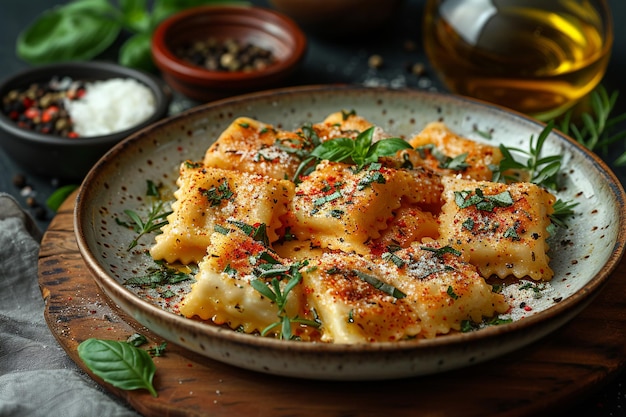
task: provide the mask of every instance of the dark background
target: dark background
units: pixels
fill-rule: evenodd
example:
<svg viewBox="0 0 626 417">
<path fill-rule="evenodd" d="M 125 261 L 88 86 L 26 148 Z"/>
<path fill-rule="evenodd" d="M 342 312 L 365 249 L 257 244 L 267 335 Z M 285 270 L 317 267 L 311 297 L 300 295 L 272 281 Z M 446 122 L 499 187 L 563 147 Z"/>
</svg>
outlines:
<svg viewBox="0 0 626 417">
<path fill-rule="evenodd" d="M 429 68 L 421 46 L 421 26 L 422 8 L 425 0 L 408 0 L 391 24 L 379 29 L 375 36 L 361 36 L 343 37 L 341 41 L 307 32 L 309 42 L 307 55 L 301 68 L 288 84 L 293 85 L 343 83 L 444 90 L 433 74 L 427 71 L 427 76 L 418 78 L 406 70 L 411 64 L 422 62 Z M 45 230 L 54 213 L 49 210 L 42 209 L 48 196 L 59 186 L 65 184 L 57 179 L 33 176 L 26 170 L 16 165 L 0 148 L 0 191 L 14 195 L 19 202 L 36 217 L 41 230 Z M 16 1 L 0 0 L 0 80 L 30 66 L 15 56 L 15 41 L 20 31 L 33 21 L 38 14 L 63 1 L 39 0 Z M 613 12 L 615 41 L 610 63 L 603 83 L 609 92 L 622 91 L 623 95 L 618 98 L 615 114 L 626 112 L 626 29 L 623 24 L 626 17 L 626 0 L 607 0 Z M 564 405 L 564 415 L 575 411 L 576 415 L 600 417 L 609 416 L 626 416 L 626 377 L 623 372 L 619 376 L 600 385 L 596 391 L 576 405 Z M 41 206 L 38 210 L 27 205 L 23 189 L 14 185 L 15 175 L 23 175 L 33 192 L 29 194 Z M 171 107 L 172 114 L 198 104 L 177 95 Z M 367 62 L 369 57 L 374 54 L 382 55 L 385 66 L 376 70 L 369 68 Z M 616 145 L 611 157 L 604 156 L 609 165 L 616 155 L 626 151 L 626 141 Z M 626 168 L 612 166 L 624 185 L 626 181 Z M 415 51 L 406 51 L 405 41 L 413 41 L 417 46 Z M 116 60 L 115 48 L 105 53 L 104 59 Z M 256 0 L 250 3 L 268 7 L 268 1 Z"/>
</svg>

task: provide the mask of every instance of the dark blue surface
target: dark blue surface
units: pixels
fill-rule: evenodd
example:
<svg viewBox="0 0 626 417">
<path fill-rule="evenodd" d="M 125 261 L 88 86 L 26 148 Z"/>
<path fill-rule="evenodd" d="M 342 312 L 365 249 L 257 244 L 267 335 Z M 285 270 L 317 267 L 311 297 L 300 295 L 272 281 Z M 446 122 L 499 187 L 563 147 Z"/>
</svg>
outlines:
<svg viewBox="0 0 626 417">
<path fill-rule="evenodd" d="M 441 88 L 435 79 L 419 79 L 407 71 L 407 66 L 419 62 L 427 64 L 422 51 L 420 30 L 421 12 L 424 0 L 408 0 L 392 25 L 381 29 L 373 36 L 348 38 L 338 41 L 309 34 L 309 47 L 306 59 L 301 69 L 289 83 L 293 85 L 332 83 L 349 83 L 418 88 Z M 60 2 L 55 0 L 28 0 L 26 6 L 23 2 L 2 0 L 0 7 L 0 78 L 3 79 L 30 65 L 16 58 L 14 47 L 18 33 L 40 13 Z M 626 416 L 626 376 L 623 372 L 614 379 L 601 386 L 599 391 L 581 399 L 581 404 L 563 404 L 563 416 L 575 415 L 598 417 L 613 417 Z M 610 64 L 603 83 L 609 91 L 620 90 L 624 94 L 618 101 L 617 112 L 626 112 L 626 30 L 623 25 L 626 18 L 626 0 L 608 0 L 613 12 L 615 27 L 615 41 Z M 47 198 L 60 183 L 57 179 L 33 176 L 17 165 L 0 148 L 0 190 L 14 195 L 23 206 L 27 207 L 26 198 L 22 193 L 22 188 L 13 185 L 13 178 L 20 173 L 34 191 L 32 195 L 40 205 L 44 205 Z M 366 63 L 372 54 L 380 54 L 384 60 L 384 67 L 374 72 Z M 179 98 L 172 105 L 173 112 L 198 104 Z M 49 212 L 37 222 L 44 230 L 54 213 Z M 613 167 L 621 182 L 626 184 L 626 169 Z M 413 51 L 407 51 L 404 44 L 409 39 L 418 47 Z M 617 144 L 615 153 L 622 153 L 625 149 L 623 144 Z M 256 0 L 251 3 L 267 6 L 267 1 Z M 107 51 L 108 56 L 115 57 L 115 51 Z"/>
</svg>

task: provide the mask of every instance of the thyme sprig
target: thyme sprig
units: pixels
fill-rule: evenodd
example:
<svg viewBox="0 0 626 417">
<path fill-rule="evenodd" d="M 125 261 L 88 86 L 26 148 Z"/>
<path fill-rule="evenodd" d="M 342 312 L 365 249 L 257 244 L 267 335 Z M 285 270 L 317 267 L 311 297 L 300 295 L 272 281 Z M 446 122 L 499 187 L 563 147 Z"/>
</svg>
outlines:
<svg viewBox="0 0 626 417">
<path fill-rule="evenodd" d="M 131 222 L 127 222 L 123 221 L 118 218 L 115 219 L 116 223 L 120 225 L 134 230 L 138 234 L 130 243 L 126 250 L 131 250 L 137 245 L 140 238 L 149 233 L 155 232 L 160 233 L 161 228 L 168 223 L 167 216 L 173 212 L 166 210 L 165 203 L 161 198 L 159 187 L 152 180 L 147 180 L 147 187 L 146 196 L 151 198 L 152 202 L 147 218 L 144 221 L 137 212 L 129 209 L 124 210 L 124 212 Z"/>
</svg>

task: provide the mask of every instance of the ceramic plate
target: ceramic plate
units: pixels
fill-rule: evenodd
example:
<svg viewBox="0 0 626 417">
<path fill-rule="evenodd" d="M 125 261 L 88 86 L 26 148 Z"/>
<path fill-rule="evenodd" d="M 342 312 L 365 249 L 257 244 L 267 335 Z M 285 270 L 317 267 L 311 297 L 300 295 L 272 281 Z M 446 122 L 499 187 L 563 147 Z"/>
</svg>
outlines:
<svg viewBox="0 0 626 417">
<path fill-rule="evenodd" d="M 179 316 L 173 312 L 167 301 L 147 292 L 136 292 L 122 284 L 131 277 L 144 274 L 154 264 L 146 252 L 153 242 L 153 235 L 144 236 L 133 250 L 126 249 L 137 234 L 117 224 L 128 208 L 146 216 L 146 181 L 162 182 L 173 191 L 180 163 L 186 159 L 201 160 L 206 149 L 237 116 L 249 116 L 284 129 L 295 129 L 306 123 L 321 121 L 329 114 L 341 110 L 354 110 L 391 134 L 409 136 L 421 130 L 429 121 L 442 120 L 454 131 L 477 140 L 485 140 L 481 133 L 490 132 L 492 143 L 527 149 L 531 137 L 537 137 L 544 126 L 531 119 L 488 104 L 454 96 L 417 91 L 374 89 L 352 86 L 323 86 L 278 90 L 238 97 L 201 106 L 147 128 L 116 146 L 97 163 L 85 179 L 78 195 L 75 216 L 75 230 L 80 251 L 97 283 L 112 301 L 146 327 L 170 341 L 212 359 L 264 373 L 306 378 L 343 380 L 396 378 L 436 373 L 488 360 L 520 348 L 545 336 L 576 316 L 596 295 L 618 263 L 624 251 L 624 191 L 616 178 L 600 159 L 558 132 L 551 132 L 544 146 L 544 155 L 563 155 L 562 191 L 557 195 L 564 200 L 578 203 L 568 228 L 559 228 L 559 233 L 550 240 L 552 261 L 555 277 L 547 288 L 518 302 L 527 307 L 518 311 L 512 323 L 486 327 L 474 332 L 452 334 L 428 340 L 360 345 L 342 345 L 285 341 L 243 334 Z"/>
</svg>

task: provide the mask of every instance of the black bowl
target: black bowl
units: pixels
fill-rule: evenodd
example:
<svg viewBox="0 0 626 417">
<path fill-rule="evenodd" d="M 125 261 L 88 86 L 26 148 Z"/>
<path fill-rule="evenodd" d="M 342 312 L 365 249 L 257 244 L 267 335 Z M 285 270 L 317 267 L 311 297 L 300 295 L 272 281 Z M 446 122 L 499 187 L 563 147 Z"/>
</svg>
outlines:
<svg viewBox="0 0 626 417">
<path fill-rule="evenodd" d="M 107 62 L 90 61 L 88 62 L 68 62 L 31 68 L 10 77 L 0 83 L 0 97 L 5 97 L 9 91 L 16 89 L 25 89 L 33 83 L 47 83 L 54 77 L 70 77 L 75 80 L 82 80 L 87 82 L 117 78 L 132 78 L 146 85 L 154 93 L 156 108 L 154 114 L 143 122 L 131 128 L 108 135 L 76 138 L 68 138 L 50 134 L 39 133 L 19 127 L 12 119 L 0 111 L 0 145 L 11 158 L 28 172 L 40 176 L 71 180 L 80 180 L 103 155 L 114 145 L 131 134 L 165 117 L 168 113 L 171 94 L 168 87 L 159 79 L 147 73 Z"/>
</svg>

